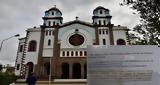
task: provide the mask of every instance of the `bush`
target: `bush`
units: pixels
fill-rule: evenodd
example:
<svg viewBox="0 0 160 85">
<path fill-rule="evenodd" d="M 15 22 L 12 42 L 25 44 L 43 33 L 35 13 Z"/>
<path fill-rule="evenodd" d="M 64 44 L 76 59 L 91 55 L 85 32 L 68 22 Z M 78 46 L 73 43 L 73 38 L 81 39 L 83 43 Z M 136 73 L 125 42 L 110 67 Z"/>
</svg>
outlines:
<svg viewBox="0 0 160 85">
<path fill-rule="evenodd" d="M 4 73 L 0 72 L 0 85 L 8 85 L 16 80 L 16 76 L 13 74 Z"/>
</svg>

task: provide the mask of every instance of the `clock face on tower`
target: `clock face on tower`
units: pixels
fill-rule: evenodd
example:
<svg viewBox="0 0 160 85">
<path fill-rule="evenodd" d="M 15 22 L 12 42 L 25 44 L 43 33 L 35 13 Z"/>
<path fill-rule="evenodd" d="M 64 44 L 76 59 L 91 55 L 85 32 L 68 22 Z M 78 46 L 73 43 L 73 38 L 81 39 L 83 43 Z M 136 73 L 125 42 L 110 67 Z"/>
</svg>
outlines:
<svg viewBox="0 0 160 85">
<path fill-rule="evenodd" d="M 83 44 L 84 42 L 84 37 L 81 35 L 79 34 L 75 34 L 69 37 L 69 43 L 74 46 L 78 46 Z"/>
</svg>

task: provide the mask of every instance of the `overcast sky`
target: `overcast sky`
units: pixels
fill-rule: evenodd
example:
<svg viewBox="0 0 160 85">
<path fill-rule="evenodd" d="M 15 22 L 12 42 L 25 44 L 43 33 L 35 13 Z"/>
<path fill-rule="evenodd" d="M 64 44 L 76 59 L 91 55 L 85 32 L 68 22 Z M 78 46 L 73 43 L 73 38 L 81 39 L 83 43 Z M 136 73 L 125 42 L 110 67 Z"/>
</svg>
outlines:
<svg viewBox="0 0 160 85">
<path fill-rule="evenodd" d="M 63 22 L 67 22 L 75 19 L 76 15 L 77 16 L 79 17 L 79 20 L 83 20 L 88 22 L 92 22 L 92 13 L 94 9 L 98 6 L 104 6 L 104 7 L 109 9 L 112 16 L 112 24 L 117 25 L 121 25 L 126 26 L 131 29 L 132 28 L 139 22 L 139 18 L 138 15 L 135 15 L 131 12 L 134 12 L 126 6 L 121 6 L 118 4 L 124 0 L 0 0 L 0 42 L 4 39 L 14 35 L 16 34 L 20 34 L 21 35 L 20 38 L 25 37 L 26 33 L 25 30 L 28 28 L 41 25 L 43 23 L 42 18 L 44 15 L 44 11 L 47 10 L 55 5 L 56 5 L 56 7 L 60 9 L 63 15 Z M 14 65 L 17 53 L 18 43 L 18 38 L 12 38 L 4 42 L 2 49 L 0 53 L 0 64 L 10 64 Z"/>
</svg>

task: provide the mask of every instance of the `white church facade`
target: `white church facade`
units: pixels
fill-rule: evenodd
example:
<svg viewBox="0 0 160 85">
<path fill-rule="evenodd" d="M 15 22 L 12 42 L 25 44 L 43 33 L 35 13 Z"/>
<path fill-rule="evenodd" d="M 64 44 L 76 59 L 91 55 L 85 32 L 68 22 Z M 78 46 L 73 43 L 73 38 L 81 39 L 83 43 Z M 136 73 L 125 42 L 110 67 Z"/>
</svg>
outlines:
<svg viewBox="0 0 160 85">
<path fill-rule="evenodd" d="M 42 80 L 48 79 L 49 74 L 51 74 L 52 78 L 69 79 L 82 79 L 86 78 L 87 71 L 86 66 L 87 62 L 86 61 L 87 53 L 86 49 L 88 44 L 89 45 L 127 45 L 129 42 L 128 35 L 128 31 L 127 27 L 118 25 L 119 26 L 113 26 L 115 25 L 110 22 L 112 17 L 109 10 L 101 6 L 99 6 L 93 10 L 92 23 L 79 20 L 77 16 L 75 20 L 64 23 L 63 22 L 62 12 L 58 9 L 59 8 L 54 7 L 46 11 L 45 12 L 45 16 L 42 18 L 44 22 L 40 27 L 36 27 L 30 28 L 26 30 L 26 37 L 22 38 L 19 39 L 19 45 L 17 54 L 16 63 L 15 74 L 19 77 L 24 78 L 31 73 L 34 72 L 38 79 L 44 79 Z"/>
</svg>

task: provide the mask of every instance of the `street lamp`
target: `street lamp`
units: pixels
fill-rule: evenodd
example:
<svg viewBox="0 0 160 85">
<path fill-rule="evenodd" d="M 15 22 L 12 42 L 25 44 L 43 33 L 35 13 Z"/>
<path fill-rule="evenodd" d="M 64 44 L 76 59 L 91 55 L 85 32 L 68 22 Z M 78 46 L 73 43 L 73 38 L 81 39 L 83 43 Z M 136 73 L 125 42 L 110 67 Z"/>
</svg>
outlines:
<svg viewBox="0 0 160 85">
<path fill-rule="evenodd" d="M 16 35 L 3 39 L 0 46 L 0 51 L 1 53 L 2 45 L 3 45 L 4 41 L 8 40 L 14 37 L 19 37 L 21 35 L 17 34 Z"/>
</svg>

